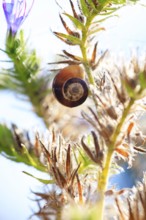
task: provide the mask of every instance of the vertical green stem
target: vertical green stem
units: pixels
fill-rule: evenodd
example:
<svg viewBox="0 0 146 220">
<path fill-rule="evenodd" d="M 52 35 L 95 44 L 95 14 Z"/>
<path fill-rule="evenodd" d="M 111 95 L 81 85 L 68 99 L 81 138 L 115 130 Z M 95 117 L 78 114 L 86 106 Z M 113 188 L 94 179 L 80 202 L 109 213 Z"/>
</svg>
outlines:
<svg viewBox="0 0 146 220">
<path fill-rule="evenodd" d="M 107 152 L 105 165 L 99 178 L 98 179 L 99 183 L 98 181 L 98 191 L 100 194 L 100 204 L 98 206 L 98 220 L 102 220 L 103 219 L 104 209 L 105 197 L 104 192 L 106 191 L 108 180 L 110 168 L 111 163 L 112 159 L 113 151 L 114 151 L 112 148 L 107 150 L 109 151 Z"/>
<path fill-rule="evenodd" d="M 125 107 L 120 121 L 116 128 L 116 129 L 108 145 L 107 153 L 105 161 L 105 164 L 103 169 L 98 179 L 98 190 L 101 195 L 100 207 L 99 212 L 100 212 L 100 216 L 99 220 L 101 220 L 103 219 L 104 207 L 104 202 L 105 198 L 104 193 L 106 190 L 108 182 L 110 168 L 112 160 L 112 157 L 114 152 L 117 139 L 121 131 L 121 129 L 124 123 L 131 108 L 134 103 L 135 100 L 131 98 L 126 108 Z M 98 214 L 99 216 L 99 213 Z"/>
<path fill-rule="evenodd" d="M 98 179 L 98 191 L 100 194 L 100 202 L 98 205 L 98 220 L 102 220 L 103 218 L 104 209 L 105 197 L 104 192 L 105 192 L 107 187 L 110 169 L 111 164 L 116 142 L 119 135 L 122 127 L 129 112 L 132 105 L 133 105 L 134 101 L 135 100 L 131 99 L 128 104 L 126 108 L 125 107 L 120 121 L 116 128 L 116 129 L 108 144 L 108 148 L 105 161 L 104 167 Z M 82 30 L 82 44 L 80 45 L 80 49 L 82 54 L 83 60 L 83 64 L 85 69 L 88 76 L 89 83 L 93 85 L 95 85 L 95 82 L 93 77 L 92 74 L 89 60 L 87 56 L 87 41 L 89 28 L 94 17 L 91 18 L 86 20 L 85 29 Z"/>
<path fill-rule="evenodd" d="M 107 152 L 106 158 L 105 165 L 100 176 L 98 185 L 98 189 L 99 191 L 103 191 L 104 192 L 106 190 L 107 186 L 108 179 L 110 167 L 112 159 L 112 157 L 114 149 L 113 150 L 112 146 L 109 146 L 109 148 Z"/>
<path fill-rule="evenodd" d="M 95 82 L 93 77 L 92 74 L 90 66 L 89 60 L 87 56 L 87 41 L 89 28 L 94 17 L 90 17 L 89 19 L 88 17 L 85 25 L 85 27 L 82 31 L 82 44 L 80 45 L 80 49 L 82 54 L 83 60 L 83 64 L 87 74 L 88 78 L 90 84 L 95 85 Z"/>
</svg>

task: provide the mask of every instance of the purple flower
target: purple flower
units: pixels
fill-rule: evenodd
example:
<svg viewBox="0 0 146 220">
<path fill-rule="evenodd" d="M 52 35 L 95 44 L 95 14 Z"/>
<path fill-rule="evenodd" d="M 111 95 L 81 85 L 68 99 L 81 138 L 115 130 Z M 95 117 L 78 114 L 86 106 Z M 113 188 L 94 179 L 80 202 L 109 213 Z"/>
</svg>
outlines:
<svg viewBox="0 0 146 220">
<path fill-rule="evenodd" d="M 31 2 L 28 8 L 27 5 L 27 0 L 3 0 L 3 8 L 5 15 L 8 27 L 8 30 L 10 30 L 14 36 L 16 34 L 19 28 L 28 15 L 33 5 L 34 1 L 35 0 L 28 0 L 28 2 Z"/>
</svg>

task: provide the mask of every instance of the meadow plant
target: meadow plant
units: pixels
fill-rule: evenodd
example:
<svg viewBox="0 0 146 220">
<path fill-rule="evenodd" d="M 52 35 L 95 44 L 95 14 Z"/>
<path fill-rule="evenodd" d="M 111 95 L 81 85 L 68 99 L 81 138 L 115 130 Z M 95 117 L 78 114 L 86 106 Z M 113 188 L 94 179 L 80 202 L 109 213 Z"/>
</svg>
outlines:
<svg viewBox="0 0 146 220">
<path fill-rule="evenodd" d="M 100 220 L 104 219 L 131 220 L 146 220 L 146 178 L 145 173 L 142 181 L 132 188 L 117 189 L 113 186 L 109 186 L 109 178 L 117 172 L 121 172 L 121 161 L 126 161 L 129 167 L 133 167 L 133 161 L 137 159 L 137 155 L 146 153 L 144 145 L 146 139 L 143 132 L 138 125 L 139 111 L 145 113 L 146 71 L 146 58 L 141 59 L 137 56 L 132 56 L 126 64 L 119 61 L 115 63 L 107 50 L 101 54 L 98 50 L 98 33 L 104 30 L 104 21 L 116 16 L 115 12 L 128 4 L 136 4 L 137 0 L 79 0 L 69 1 L 72 14 L 63 11 L 59 16 L 66 33 L 52 31 L 55 36 L 70 47 L 76 47 L 76 54 L 64 49 L 56 62 L 48 62 L 48 69 L 52 64 L 57 68 L 43 75 L 40 65 L 40 61 L 35 50 L 28 50 L 22 29 L 19 31 L 20 26 L 32 8 L 33 0 L 27 12 L 26 11 L 27 1 L 6 1 L 2 3 L 8 27 L 8 32 L 6 36 L 6 47 L 2 51 L 6 53 L 12 63 L 11 69 L 1 69 L 0 80 L 0 90 L 10 90 L 28 99 L 32 103 L 33 109 L 37 116 L 41 117 L 50 133 L 46 141 L 39 132 L 35 134 L 35 142 L 31 140 L 27 131 L 23 131 L 14 124 L 10 126 L 0 123 L 0 151 L 2 155 L 11 160 L 24 163 L 48 174 L 48 180 L 42 179 L 24 171 L 24 173 L 49 186 L 47 192 L 34 192 L 39 209 L 37 213 L 33 213 L 30 219 L 37 217 L 44 220 Z M 75 122 L 73 115 L 81 114 L 83 119 Z M 41 200 L 45 200 L 45 207 L 40 205 Z"/>
</svg>

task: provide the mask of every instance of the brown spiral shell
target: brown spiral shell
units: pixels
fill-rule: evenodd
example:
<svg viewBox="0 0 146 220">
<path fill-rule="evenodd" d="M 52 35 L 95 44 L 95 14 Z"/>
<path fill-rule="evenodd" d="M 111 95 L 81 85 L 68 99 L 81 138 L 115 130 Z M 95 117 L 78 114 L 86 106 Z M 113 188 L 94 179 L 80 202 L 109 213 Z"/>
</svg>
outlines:
<svg viewBox="0 0 146 220">
<path fill-rule="evenodd" d="M 62 104 L 68 107 L 75 107 L 80 105 L 85 101 L 88 96 L 88 88 L 86 83 L 84 80 L 85 77 L 83 69 L 80 66 L 76 65 L 72 65 L 68 66 L 59 71 L 59 72 L 56 76 L 53 81 L 52 89 L 55 96 L 58 101 Z"/>
</svg>

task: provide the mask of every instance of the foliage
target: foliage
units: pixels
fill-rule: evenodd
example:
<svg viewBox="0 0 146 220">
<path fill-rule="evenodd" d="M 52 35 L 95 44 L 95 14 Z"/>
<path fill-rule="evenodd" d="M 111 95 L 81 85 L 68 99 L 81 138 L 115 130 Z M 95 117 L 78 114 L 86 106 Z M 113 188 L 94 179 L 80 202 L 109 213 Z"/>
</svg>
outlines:
<svg viewBox="0 0 146 220">
<path fill-rule="evenodd" d="M 35 143 L 35 148 L 30 141 L 30 140 L 29 136 L 27 132 L 22 133 L 17 127 L 17 126 L 13 124 L 11 128 L 11 129 L 6 126 L 1 124 L 0 127 L 0 153 L 6 158 L 16 162 L 23 163 L 27 164 L 27 165 L 35 167 L 35 168 L 44 172 L 46 172 L 47 171 L 45 166 L 40 162 L 38 157 L 37 156 L 37 143 Z"/>
<path fill-rule="evenodd" d="M 61 105 L 54 104 L 55 97 L 50 92 L 50 75 L 41 73 L 40 62 L 34 50 L 27 49 L 27 45 L 24 39 L 23 31 L 13 33 L 11 28 L 8 28 L 8 32 L 6 38 L 6 49 L 1 51 L 7 54 L 11 62 L 11 67 L 7 69 L 2 68 L 0 76 L 0 89 L 8 89 L 27 97 L 32 104 L 37 115 L 43 119 L 46 125 L 51 130 L 47 139 L 43 138 L 41 134 L 35 134 L 35 142 L 30 141 L 28 132 L 22 131 L 14 124 L 10 127 L 0 124 L 0 153 L 7 158 L 16 162 L 22 162 L 44 172 L 48 172 L 49 176 L 49 180 L 44 180 L 27 172 L 23 172 L 32 177 L 49 186 L 48 193 L 41 193 L 35 192 L 37 202 L 40 199 L 45 200 L 46 204 L 43 208 L 39 204 L 39 211 L 35 214 L 41 219 L 57 219 L 61 220 L 82 219 L 92 220 L 101 219 L 111 219 L 114 215 L 116 219 L 135 219 L 143 220 L 146 218 L 145 207 L 145 174 L 143 182 L 133 189 L 128 189 L 116 190 L 107 188 L 109 178 L 112 173 L 120 170 L 119 165 L 120 160 L 127 161 L 130 168 L 133 164 L 133 161 L 138 153 L 144 154 L 146 151 L 144 147 L 145 141 L 145 136 L 137 125 L 138 115 L 139 108 L 143 113 L 145 110 L 145 104 L 143 101 L 145 97 L 146 87 L 146 67 L 145 58 L 140 62 L 137 56 L 132 57 L 128 65 L 124 64 L 120 66 L 111 63 L 111 58 L 106 59 L 108 53 L 106 51 L 97 58 L 98 54 L 98 44 L 97 40 L 98 32 L 105 30 L 103 26 L 105 20 L 115 16 L 116 11 L 127 4 L 127 0 L 82 0 L 74 1 L 69 0 L 72 11 L 72 15 L 64 11 L 60 16 L 60 20 L 67 33 L 58 32 L 54 31 L 54 35 L 65 43 L 70 46 L 75 46 L 79 49 L 80 55 L 63 50 L 59 62 L 49 63 L 60 67 L 60 64 L 69 65 L 81 65 L 84 69 L 85 77 L 89 90 L 89 98 L 82 107 L 81 113 L 83 118 L 88 124 L 87 129 L 81 136 L 77 135 L 73 142 L 72 135 L 77 130 L 82 130 L 80 125 L 74 127 L 68 131 L 67 135 L 62 135 L 57 131 L 62 131 L 65 126 L 64 113 L 69 116 L 69 124 L 73 124 L 73 121 L 68 108 L 65 112 Z M 113 201 L 114 207 L 107 203 L 109 198 Z M 60 116 L 53 117 L 57 108 Z M 129 0 L 130 5 L 136 3 L 136 0 Z M 53 102 L 53 110 L 49 111 Z M 71 24 L 75 29 L 70 28 Z M 74 113 L 78 114 L 77 109 Z"/>
</svg>

